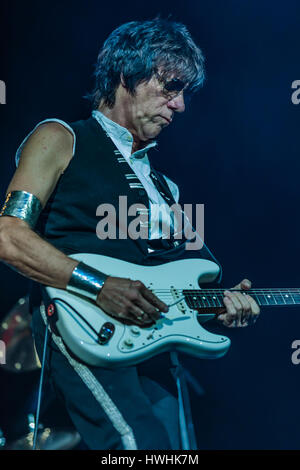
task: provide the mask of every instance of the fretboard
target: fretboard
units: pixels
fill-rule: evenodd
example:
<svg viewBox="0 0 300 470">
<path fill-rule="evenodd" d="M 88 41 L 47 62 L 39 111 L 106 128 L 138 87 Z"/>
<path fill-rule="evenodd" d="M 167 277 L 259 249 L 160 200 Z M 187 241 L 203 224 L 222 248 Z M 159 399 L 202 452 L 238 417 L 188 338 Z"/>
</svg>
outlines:
<svg viewBox="0 0 300 470">
<path fill-rule="evenodd" d="M 259 289 L 250 289 L 246 291 L 239 291 L 244 294 L 248 294 L 261 306 L 296 305 L 300 305 L 300 288 L 284 288 L 280 289 L 276 288 L 266 289 L 261 288 Z M 212 307 L 224 307 L 223 299 L 225 290 L 236 291 L 233 289 L 209 289 L 189 290 L 187 289 L 182 291 L 188 305 L 192 309 L 198 309 Z"/>
</svg>

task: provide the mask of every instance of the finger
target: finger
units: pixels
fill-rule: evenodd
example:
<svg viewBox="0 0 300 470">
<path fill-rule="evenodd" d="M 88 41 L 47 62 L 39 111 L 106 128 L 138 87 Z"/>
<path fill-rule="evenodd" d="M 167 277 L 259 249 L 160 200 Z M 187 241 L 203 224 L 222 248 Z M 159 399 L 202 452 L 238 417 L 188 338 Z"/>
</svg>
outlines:
<svg viewBox="0 0 300 470">
<path fill-rule="evenodd" d="M 234 308 L 234 312 L 235 326 L 241 326 L 243 317 L 243 306 L 236 292 L 234 293 L 233 293 L 229 291 L 225 291 L 224 294 L 225 295 L 224 300 L 228 298 Z M 231 309 L 233 312 L 232 308 Z"/>
<path fill-rule="evenodd" d="M 246 326 L 251 323 L 255 323 L 259 315 L 260 311 L 260 309 L 258 305 L 252 297 L 244 293 L 236 293 L 236 294 L 239 298 L 243 306 L 242 324 L 244 324 L 241 326 Z"/>
<path fill-rule="evenodd" d="M 242 324 L 247 324 L 251 316 L 251 305 L 248 299 L 249 296 L 243 292 L 234 292 L 233 295 L 238 299 L 242 306 L 242 312 L 240 313 L 241 317 L 241 320 Z"/>
<path fill-rule="evenodd" d="M 124 300 L 121 308 L 116 315 L 119 319 L 125 320 L 138 325 L 139 326 L 145 326 L 146 324 L 153 323 L 153 319 L 148 316 L 144 311 L 129 301 L 127 303 L 126 299 L 124 303 Z"/>
<path fill-rule="evenodd" d="M 250 313 L 251 322 L 255 323 L 257 320 L 260 314 L 260 308 L 256 301 L 250 296 L 248 295 L 246 296 L 251 306 L 251 315 Z"/>
<path fill-rule="evenodd" d="M 223 321 L 224 325 L 229 327 L 232 326 L 236 326 L 236 310 L 233 303 L 230 298 L 225 296 L 223 299 L 223 302 L 226 308 L 226 313 L 222 315 L 219 316 L 219 319 Z"/>
<path fill-rule="evenodd" d="M 153 319 L 145 312 L 140 308 L 134 304 L 132 302 L 129 308 L 129 314 L 131 314 L 133 318 L 130 319 L 132 320 L 139 325 L 145 325 L 143 324 L 153 323 Z"/>
<path fill-rule="evenodd" d="M 246 279 L 243 279 L 240 283 L 233 288 L 234 289 L 242 289 L 246 290 L 251 288 L 252 284 L 250 280 Z"/>
<path fill-rule="evenodd" d="M 137 317 L 139 317 L 139 326 L 142 326 L 145 322 L 150 321 L 152 322 L 147 315 L 145 317 L 143 311 L 137 307 L 129 300 L 123 297 L 116 293 L 113 297 L 111 297 L 109 302 L 103 301 L 101 307 L 107 314 L 121 321 L 123 320 L 132 322 L 136 324 Z"/>
<path fill-rule="evenodd" d="M 131 287 L 127 294 L 129 300 L 137 307 L 150 317 L 154 322 L 160 318 L 160 313 L 158 309 L 147 300 L 143 297 L 143 293 L 147 289 L 141 281 L 131 281 Z"/>
<path fill-rule="evenodd" d="M 224 326 L 229 327 L 233 327 L 234 325 L 233 321 L 232 320 L 230 315 L 226 314 L 222 314 L 217 317 L 218 321 L 222 322 Z"/>
<path fill-rule="evenodd" d="M 131 281 L 131 286 L 137 291 L 151 304 L 157 309 L 166 313 L 167 313 L 169 309 L 168 306 L 157 297 L 154 294 L 151 290 L 147 289 L 145 285 L 140 281 Z"/>
<path fill-rule="evenodd" d="M 141 294 L 137 300 L 135 300 L 135 305 L 137 306 L 153 320 L 156 321 L 160 318 L 160 311 L 150 303 L 149 303 Z"/>
<path fill-rule="evenodd" d="M 245 279 L 239 284 L 241 284 L 241 288 L 246 290 L 251 289 L 252 284 L 250 280 L 246 279 Z"/>
<path fill-rule="evenodd" d="M 151 291 L 145 287 L 144 288 L 142 291 L 142 294 L 144 298 L 148 301 L 157 309 L 162 312 L 167 313 L 169 309 L 169 307 L 163 302 Z"/>
</svg>

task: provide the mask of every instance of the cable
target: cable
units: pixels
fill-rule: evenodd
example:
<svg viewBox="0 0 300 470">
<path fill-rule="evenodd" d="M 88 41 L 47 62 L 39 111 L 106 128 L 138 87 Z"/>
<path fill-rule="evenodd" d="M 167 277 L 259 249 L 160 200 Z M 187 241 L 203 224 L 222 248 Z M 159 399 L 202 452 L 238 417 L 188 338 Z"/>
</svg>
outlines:
<svg viewBox="0 0 300 470">
<path fill-rule="evenodd" d="M 33 441 L 33 450 L 36 450 L 36 443 L 39 424 L 39 419 L 40 409 L 42 390 L 44 374 L 45 364 L 46 354 L 48 335 L 48 324 L 46 324 L 45 338 L 44 341 L 43 354 L 41 371 L 40 378 L 38 396 L 38 401 L 36 415 L 35 421 L 35 425 Z"/>
<path fill-rule="evenodd" d="M 84 316 L 79 313 L 70 303 L 65 300 L 58 297 L 54 297 L 53 299 L 52 297 L 52 302 L 58 301 L 63 303 L 67 305 L 73 312 L 79 316 L 83 322 L 85 322 L 88 327 L 95 333 L 96 337 L 98 337 L 98 333 L 95 329 L 89 322 L 89 321 L 84 318 Z"/>
</svg>

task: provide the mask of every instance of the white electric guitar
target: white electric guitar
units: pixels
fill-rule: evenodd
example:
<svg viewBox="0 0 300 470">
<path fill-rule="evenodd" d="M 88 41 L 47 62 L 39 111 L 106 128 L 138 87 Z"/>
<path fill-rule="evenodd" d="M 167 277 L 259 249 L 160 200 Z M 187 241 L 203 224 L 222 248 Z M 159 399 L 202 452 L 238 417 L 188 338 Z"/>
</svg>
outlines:
<svg viewBox="0 0 300 470">
<path fill-rule="evenodd" d="M 128 278 L 141 281 L 159 298 L 169 306 L 169 311 L 150 327 L 140 327 L 136 325 L 127 325 L 105 313 L 93 302 L 81 296 L 57 288 L 45 287 L 51 301 L 46 310 L 49 318 L 55 319 L 57 328 L 65 343 L 76 356 L 87 364 L 109 368 L 122 367 L 136 364 L 168 350 L 177 350 L 196 357 L 212 359 L 222 357 L 230 347 L 230 340 L 226 336 L 214 334 L 203 328 L 201 324 L 215 317 L 214 313 L 202 313 L 207 308 L 224 307 L 223 300 L 224 289 L 200 289 L 199 284 L 215 281 L 220 268 L 212 261 L 201 259 L 180 260 L 156 266 L 143 266 L 100 255 L 88 254 L 77 254 L 72 257 L 112 276 Z M 294 288 L 286 289 L 253 289 L 246 291 L 262 306 L 286 305 L 300 305 L 300 289 Z"/>
</svg>

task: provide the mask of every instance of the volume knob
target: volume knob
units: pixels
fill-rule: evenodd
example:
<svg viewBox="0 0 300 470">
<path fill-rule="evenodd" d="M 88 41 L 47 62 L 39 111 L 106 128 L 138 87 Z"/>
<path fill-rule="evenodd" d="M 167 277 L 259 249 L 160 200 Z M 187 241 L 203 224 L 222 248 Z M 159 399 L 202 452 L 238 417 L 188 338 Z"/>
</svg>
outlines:
<svg viewBox="0 0 300 470">
<path fill-rule="evenodd" d="M 136 326 L 132 326 L 130 329 L 131 333 L 135 335 L 136 336 L 140 335 L 140 328 Z"/>
</svg>

